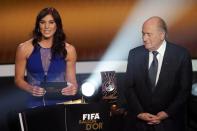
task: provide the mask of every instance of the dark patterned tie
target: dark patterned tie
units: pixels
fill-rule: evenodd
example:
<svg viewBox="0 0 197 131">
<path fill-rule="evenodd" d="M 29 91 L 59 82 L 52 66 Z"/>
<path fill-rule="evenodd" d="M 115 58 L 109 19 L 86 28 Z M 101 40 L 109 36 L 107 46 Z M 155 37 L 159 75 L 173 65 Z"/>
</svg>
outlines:
<svg viewBox="0 0 197 131">
<path fill-rule="evenodd" d="M 158 61 L 156 55 L 157 57 L 158 52 L 156 51 L 151 52 L 153 53 L 153 60 L 149 69 L 149 76 L 152 87 L 151 85 L 152 89 L 152 91 L 154 91 L 156 83 L 155 85 L 156 81 L 156 79 L 158 67 Z"/>
</svg>

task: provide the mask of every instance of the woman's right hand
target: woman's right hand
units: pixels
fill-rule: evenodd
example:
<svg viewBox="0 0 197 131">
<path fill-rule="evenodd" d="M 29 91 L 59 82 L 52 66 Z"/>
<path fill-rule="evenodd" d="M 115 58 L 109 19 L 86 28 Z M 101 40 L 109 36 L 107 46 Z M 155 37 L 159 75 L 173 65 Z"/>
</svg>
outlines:
<svg viewBox="0 0 197 131">
<path fill-rule="evenodd" d="M 46 92 L 46 90 L 45 89 L 38 86 L 34 86 L 30 89 L 32 90 L 30 91 L 33 96 L 39 97 L 44 96 L 44 95 Z"/>
</svg>

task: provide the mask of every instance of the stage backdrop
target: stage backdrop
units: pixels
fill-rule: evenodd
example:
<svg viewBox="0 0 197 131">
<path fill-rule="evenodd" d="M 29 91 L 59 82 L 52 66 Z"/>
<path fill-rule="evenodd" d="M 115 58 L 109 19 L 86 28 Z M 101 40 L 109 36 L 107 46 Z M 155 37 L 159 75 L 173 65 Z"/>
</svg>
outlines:
<svg viewBox="0 0 197 131">
<path fill-rule="evenodd" d="M 117 35 L 121 28 L 126 22 L 128 16 L 134 16 L 133 19 L 137 20 L 144 16 L 148 12 L 152 11 L 154 15 L 155 12 L 151 9 L 155 9 L 157 5 L 150 4 L 150 2 L 146 1 L 145 5 L 150 8 L 150 11 L 140 7 L 140 0 L 71 0 L 27 0 L 29 1 L 21 0 L 0 0 L 0 16 L 1 20 L 0 29 L 0 64 L 9 64 L 14 63 L 15 54 L 16 48 L 18 44 L 27 40 L 31 38 L 32 31 L 34 27 L 35 19 L 38 12 L 43 8 L 52 6 L 56 8 L 60 13 L 62 17 L 64 28 L 64 30 L 67 36 L 67 41 L 75 46 L 77 50 L 78 56 L 78 61 L 87 61 L 100 60 L 105 52 Z M 182 12 L 177 15 L 176 20 L 169 27 L 169 39 L 174 42 L 178 43 L 183 46 L 187 48 L 191 53 L 193 58 L 197 58 L 197 45 L 196 47 L 197 39 L 196 35 L 197 33 L 197 1 L 192 1 L 194 2 L 185 8 L 183 6 Z M 136 10 L 141 11 L 140 15 L 135 16 Z M 172 4 L 172 1 L 164 4 Z M 173 9 L 171 13 L 176 12 Z M 128 44 L 132 44 L 132 42 L 128 42 Z M 180 0 L 183 1 L 189 2 L 186 0 Z M 130 41 L 134 41 L 132 38 Z M 130 36 L 126 36 L 127 38 Z"/>
</svg>

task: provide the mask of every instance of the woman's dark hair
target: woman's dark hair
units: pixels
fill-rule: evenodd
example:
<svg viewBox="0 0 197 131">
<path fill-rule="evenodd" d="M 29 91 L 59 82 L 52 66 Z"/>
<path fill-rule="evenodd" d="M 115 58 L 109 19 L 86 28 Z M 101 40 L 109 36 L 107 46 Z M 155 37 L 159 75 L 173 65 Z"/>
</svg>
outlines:
<svg viewBox="0 0 197 131">
<path fill-rule="evenodd" d="M 34 47 L 38 45 L 38 43 L 41 39 L 42 37 L 42 33 L 41 35 L 39 24 L 42 18 L 49 14 L 52 15 L 53 18 L 55 22 L 57 27 L 56 31 L 54 35 L 52 47 L 51 46 L 52 57 L 57 56 L 55 55 L 59 55 L 63 57 L 66 57 L 67 53 L 66 49 L 65 51 L 65 46 L 66 36 L 63 30 L 62 21 L 60 16 L 58 12 L 55 8 L 51 7 L 49 8 L 45 8 L 41 10 L 37 16 L 34 30 L 33 31 L 33 42 L 32 42 Z"/>
</svg>

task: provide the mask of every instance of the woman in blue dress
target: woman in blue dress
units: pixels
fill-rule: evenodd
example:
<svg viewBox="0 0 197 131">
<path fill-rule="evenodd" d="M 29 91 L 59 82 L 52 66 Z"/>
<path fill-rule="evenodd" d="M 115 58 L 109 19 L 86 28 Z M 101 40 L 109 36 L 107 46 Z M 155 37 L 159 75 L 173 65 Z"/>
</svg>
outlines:
<svg viewBox="0 0 197 131">
<path fill-rule="evenodd" d="M 24 90 L 30 94 L 28 102 L 28 107 L 35 107 L 40 106 L 51 105 L 65 101 L 69 100 L 72 96 L 76 95 L 78 86 L 77 87 L 76 74 L 76 63 L 77 55 L 74 46 L 66 42 L 66 37 L 63 28 L 61 18 L 57 10 L 51 7 L 52 8 L 45 8 L 41 10 L 37 16 L 34 30 L 33 31 L 33 35 L 32 39 L 20 44 L 17 49 L 16 53 L 15 68 L 15 82 L 18 87 Z M 45 100 L 44 95 L 45 97 L 46 91 L 41 85 L 42 82 L 67 82 L 68 84 L 67 86 L 63 87 L 61 91 L 61 95 L 66 96 L 61 99 L 55 99 Z M 25 71 L 26 73 L 26 80 L 25 77 Z"/>
</svg>

